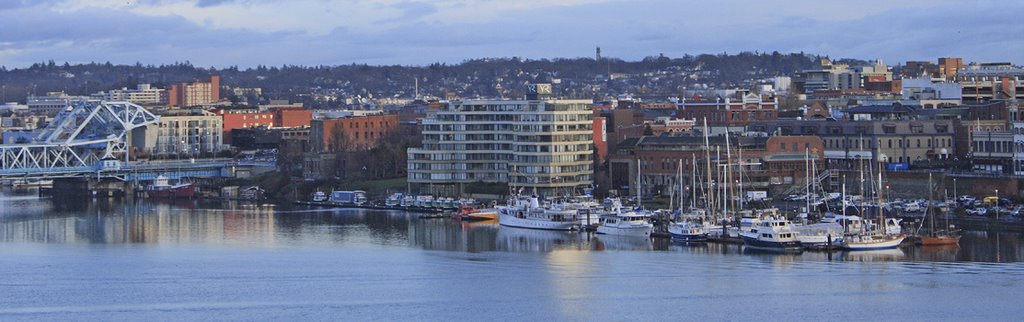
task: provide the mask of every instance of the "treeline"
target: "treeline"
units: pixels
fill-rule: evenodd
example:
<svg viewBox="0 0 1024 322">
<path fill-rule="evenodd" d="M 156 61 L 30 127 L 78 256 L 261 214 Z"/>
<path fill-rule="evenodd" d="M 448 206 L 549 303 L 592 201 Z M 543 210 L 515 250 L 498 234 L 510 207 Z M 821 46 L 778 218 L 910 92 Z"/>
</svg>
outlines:
<svg viewBox="0 0 1024 322">
<path fill-rule="evenodd" d="M 300 101 L 316 105 L 325 103 L 314 101 L 317 93 L 346 97 L 413 97 L 414 85 L 418 79 L 421 94 L 440 96 L 447 92 L 463 97 L 516 97 L 522 94 L 523 84 L 531 82 L 546 82 L 556 78 L 561 82 L 557 87 L 562 96 L 591 97 L 629 93 L 673 94 L 694 84 L 706 84 L 713 87 L 742 86 L 754 80 L 791 74 L 817 65 L 818 56 L 801 53 L 766 53 L 745 52 L 737 54 L 706 54 L 673 58 L 662 55 L 648 57 L 638 61 L 627 61 L 615 58 L 604 58 L 600 61 L 590 58 L 526 59 L 516 57 L 472 59 L 456 64 L 437 63 L 424 66 L 374 66 L 363 64 L 304 66 L 259 66 L 243 69 L 233 66 L 225 68 L 199 67 L 186 61 L 167 65 L 116 65 L 109 63 L 61 64 L 51 61 L 37 63 L 27 68 L 0 68 L 0 80 L 6 101 L 23 101 L 27 95 L 61 90 L 73 95 L 84 95 L 99 91 L 150 83 L 156 86 L 205 78 L 212 74 L 221 74 L 222 84 L 239 87 L 261 87 L 266 98 Z M 613 78 L 608 74 L 628 76 Z"/>
</svg>

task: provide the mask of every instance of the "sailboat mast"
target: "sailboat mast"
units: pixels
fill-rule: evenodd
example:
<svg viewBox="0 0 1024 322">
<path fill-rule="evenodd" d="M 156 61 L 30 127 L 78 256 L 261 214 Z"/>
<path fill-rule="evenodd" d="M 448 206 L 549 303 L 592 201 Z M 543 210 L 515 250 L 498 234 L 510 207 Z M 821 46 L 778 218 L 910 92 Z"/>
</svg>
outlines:
<svg viewBox="0 0 1024 322">
<path fill-rule="evenodd" d="M 842 214 L 843 218 L 841 222 L 842 224 L 844 233 L 847 232 L 846 221 L 847 221 L 846 212 L 847 205 L 846 204 L 846 177 L 847 176 L 843 175 L 842 192 L 841 202 L 842 206 Z"/>
<path fill-rule="evenodd" d="M 811 190 L 810 192 L 811 179 L 809 159 L 809 150 L 805 147 L 805 177 L 806 181 L 805 190 L 805 211 L 808 216 L 811 210 L 810 202 Z"/>
<path fill-rule="evenodd" d="M 724 192 L 725 198 L 726 208 L 725 212 L 728 213 L 728 205 L 734 203 L 735 196 L 731 170 L 732 163 L 731 158 L 731 146 L 729 136 L 729 132 L 727 129 L 726 134 L 726 154 L 727 158 L 726 162 L 725 173 L 726 188 Z"/>
<path fill-rule="evenodd" d="M 642 209 L 642 204 L 641 191 L 642 187 L 641 166 L 641 161 L 639 157 L 638 156 L 637 163 L 637 185 L 636 189 L 637 189 L 636 195 L 637 197 L 637 204 L 638 208 Z"/>
<path fill-rule="evenodd" d="M 928 213 L 930 228 L 929 233 L 934 237 L 936 232 L 935 227 L 934 213 L 932 210 L 932 201 L 934 198 L 934 190 L 932 184 L 932 173 L 929 172 L 929 177 L 928 186 L 929 192 L 928 207 L 926 208 Z"/>
<path fill-rule="evenodd" d="M 883 193 L 882 180 L 881 161 L 879 162 L 878 185 L 878 197 L 879 219 L 879 225 L 882 230 L 882 234 L 884 235 L 886 231 L 885 222 L 883 202 Z"/>
<path fill-rule="evenodd" d="M 685 201 L 683 197 L 685 188 L 684 189 L 685 184 L 683 182 L 682 172 L 683 173 L 682 167 L 683 163 L 681 157 L 678 161 L 677 170 L 678 174 L 677 175 L 677 181 L 679 184 L 678 190 L 679 192 L 679 210 L 682 211 Z"/>
<path fill-rule="evenodd" d="M 709 137 L 709 130 L 706 116 L 703 119 L 704 130 L 705 152 L 706 170 L 705 175 L 705 179 L 707 182 L 707 189 L 705 192 L 705 205 L 709 214 L 713 214 L 715 210 L 714 205 L 714 196 L 711 161 Z"/>
<path fill-rule="evenodd" d="M 691 197 L 691 207 L 696 209 L 696 192 L 697 186 L 696 181 L 697 171 L 696 158 L 696 154 L 692 154 L 692 173 L 691 178 L 692 182 L 691 186 L 693 190 L 690 195 Z"/>
</svg>

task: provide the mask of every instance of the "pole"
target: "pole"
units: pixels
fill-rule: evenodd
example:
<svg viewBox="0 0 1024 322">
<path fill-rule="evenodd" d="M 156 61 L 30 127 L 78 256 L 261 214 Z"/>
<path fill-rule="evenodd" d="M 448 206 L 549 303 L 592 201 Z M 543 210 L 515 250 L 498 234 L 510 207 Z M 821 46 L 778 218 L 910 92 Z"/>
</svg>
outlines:
<svg viewBox="0 0 1024 322">
<path fill-rule="evenodd" d="M 641 158 L 637 157 L 637 207 L 643 209 L 643 199 L 640 194 L 641 185 L 640 181 L 644 179 L 640 175 L 640 159 Z"/>
</svg>

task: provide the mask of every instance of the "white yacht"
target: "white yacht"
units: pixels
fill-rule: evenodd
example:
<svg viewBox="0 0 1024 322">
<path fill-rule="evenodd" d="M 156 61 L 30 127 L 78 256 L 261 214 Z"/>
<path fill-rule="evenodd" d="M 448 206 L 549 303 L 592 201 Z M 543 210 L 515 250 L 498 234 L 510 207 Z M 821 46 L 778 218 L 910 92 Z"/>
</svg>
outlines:
<svg viewBox="0 0 1024 322">
<path fill-rule="evenodd" d="M 653 230 L 653 224 L 649 221 L 650 213 L 642 210 L 633 211 L 629 211 L 618 208 L 601 216 L 599 225 L 595 231 L 599 234 L 629 236 L 650 236 Z"/>
<path fill-rule="evenodd" d="M 668 231 L 672 238 L 674 240 L 686 242 L 702 242 L 707 240 L 709 234 L 704 230 L 705 228 L 703 223 L 697 220 L 686 219 L 672 224 L 668 227 Z"/>
<path fill-rule="evenodd" d="M 504 226 L 526 228 L 552 230 L 572 230 L 576 228 L 579 223 L 575 209 L 561 208 L 546 208 L 541 206 L 538 198 L 535 196 L 527 198 L 513 198 L 509 200 L 507 205 L 497 207 L 498 213 L 499 224 Z"/>
<path fill-rule="evenodd" d="M 780 216 L 770 216 L 760 220 L 754 227 L 740 231 L 740 236 L 742 237 L 745 247 L 753 249 L 776 251 L 802 251 L 802 246 L 795 233 L 792 228 L 792 223 L 788 220 Z"/>
</svg>

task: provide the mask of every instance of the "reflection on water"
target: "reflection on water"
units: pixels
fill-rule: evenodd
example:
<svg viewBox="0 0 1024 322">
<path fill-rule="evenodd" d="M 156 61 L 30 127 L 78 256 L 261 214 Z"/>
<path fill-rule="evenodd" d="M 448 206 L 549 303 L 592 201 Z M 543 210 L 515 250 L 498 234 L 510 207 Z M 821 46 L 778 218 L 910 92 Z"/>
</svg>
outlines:
<svg viewBox="0 0 1024 322">
<path fill-rule="evenodd" d="M 530 252 L 551 253 L 563 251 L 661 251 L 732 256 L 750 256 L 771 264 L 781 264 L 810 260 L 829 260 L 866 262 L 889 261 L 943 261 L 1016 262 L 1024 259 L 1021 233 L 966 232 L 959 247 L 910 247 L 886 251 L 836 252 L 830 256 L 819 252 L 806 252 L 802 254 L 770 254 L 745 252 L 741 246 L 709 243 L 682 244 L 660 239 L 597 235 L 589 233 L 546 231 L 498 226 L 497 221 L 463 222 L 447 219 L 420 219 L 417 215 L 394 211 L 287 208 L 236 203 L 186 201 L 166 202 L 146 200 L 119 202 L 104 200 L 67 200 L 39 199 L 33 195 L 0 195 L 0 241 L 43 243 L 183 243 L 239 245 L 265 247 L 280 245 L 372 245 L 405 246 L 422 249 L 463 252 Z"/>
</svg>

